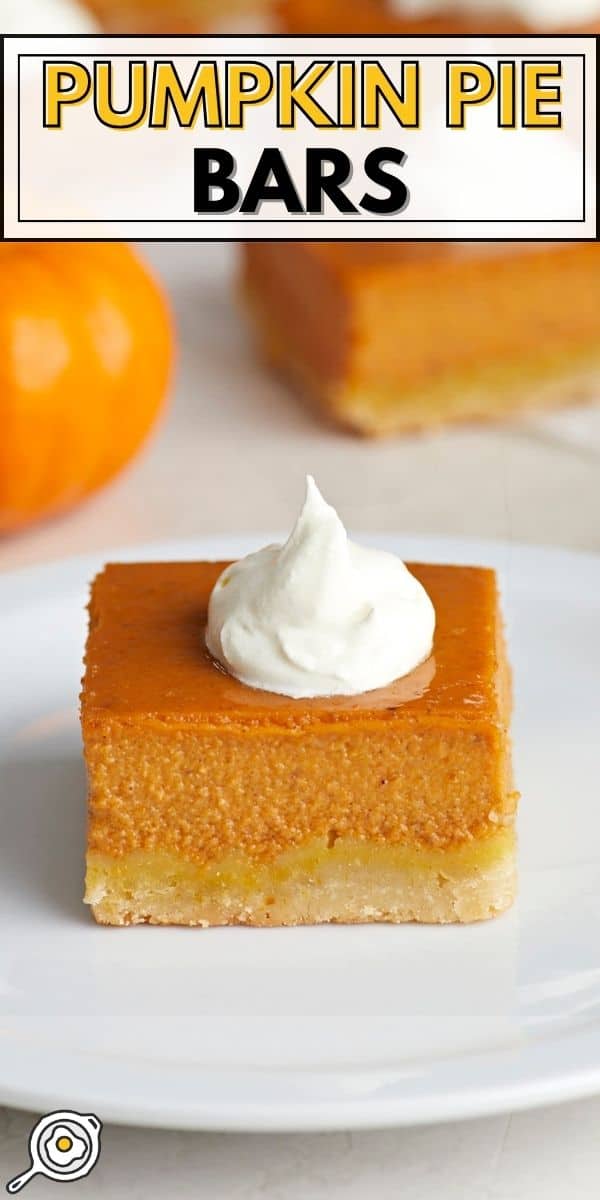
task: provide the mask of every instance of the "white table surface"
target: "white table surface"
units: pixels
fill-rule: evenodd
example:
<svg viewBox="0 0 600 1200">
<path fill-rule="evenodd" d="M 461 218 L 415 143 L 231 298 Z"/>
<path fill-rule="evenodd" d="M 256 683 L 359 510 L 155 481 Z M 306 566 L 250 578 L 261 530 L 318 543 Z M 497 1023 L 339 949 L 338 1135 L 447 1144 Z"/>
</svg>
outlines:
<svg viewBox="0 0 600 1200">
<path fill-rule="evenodd" d="M 61 519 L 0 542 L 0 571 L 83 552 L 194 534 L 287 528 L 301 500 L 304 474 L 309 470 L 353 530 L 403 531 L 497 537 L 600 551 L 600 407 L 577 408 L 492 428 L 470 427 L 372 444 L 321 426 L 280 383 L 265 374 L 255 357 L 245 321 L 232 297 L 235 248 L 200 245 L 151 245 L 144 249 L 168 285 L 178 320 L 181 348 L 174 402 L 158 436 L 125 475 L 85 506 Z M 600 1098 L 553 1109 L 423 1129 L 351 1134 L 249 1136 L 178 1133 L 106 1127 L 99 1167 L 78 1187 L 87 1198 L 209 1197 L 213 1200 L 312 1200 L 339 1195 L 351 1200 L 375 1195 L 413 1200 L 597 1200 L 600 1195 Z M 26 1142 L 34 1116 L 0 1108 L 0 1185 L 26 1165 Z M 38 1195 L 62 1195 L 61 1186 L 37 1179 L 30 1187 Z"/>
</svg>

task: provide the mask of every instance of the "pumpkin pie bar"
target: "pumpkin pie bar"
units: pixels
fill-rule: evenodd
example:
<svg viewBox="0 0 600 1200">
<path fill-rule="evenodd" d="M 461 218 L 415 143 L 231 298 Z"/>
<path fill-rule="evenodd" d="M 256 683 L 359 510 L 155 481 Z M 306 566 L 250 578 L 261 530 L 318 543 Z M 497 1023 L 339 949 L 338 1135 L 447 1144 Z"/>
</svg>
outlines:
<svg viewBox="0 0 600 1200">
<path fill-rule="evenodd" d="M 527 244 L 427 243 L 252 243 L 244 247 L 243 288 L 265 358 L 285 374 L 328 420 L 369 436 L 439 425 L 449 421 L 498 418 L 528 408 L 557 405 L 591 397 L 600 385 L 600 249 L 596 243 Z"/>
<path fill-rule="evenodd" d="M 444 244 L 415 244 L 253 245 L 246 250 L 245 288 L 264 352 L 330 420 L 368 436 L 435 426 L 449 421 L 498 418 L 522 409 L 559 405 L 595 395 L 600 383 L 600 262 L 597 244 Z M 441 0 L 414 4 L 395 0 L 277 0 L 278 25 L 284 32 L 299 35 L 354 34 L 395 36 L 548 33 L 596 34 L 600 29 L 600 3 L 567 5 L 561 18 L 540 3 L 538 20 L 531 5 L 521 14 L 519 3 L 474 4 Z"/>
<path fill-rule="evenodd" d="M 361 695 L 294 699 L 249 687 L 224 672 L 207 654 L 203 634 L 210 594 L 226 563 L 110 564 L 93 584 L 82 705 L 82 726 L 89 785 L 89 817 L 86 899 L 97 921 L 105 924 L 290 925 L 325 922 L 469 922 L 494 916 L 511 904 L 515 890 L 515 793 L 512 788 L 509 738 L 510 684 L 495 577 L 491 569 L 412 564 L 411 569 L 436 606 L 437 622 L 432 655 L 411 673 L 385 687 Z"/>
</svg>

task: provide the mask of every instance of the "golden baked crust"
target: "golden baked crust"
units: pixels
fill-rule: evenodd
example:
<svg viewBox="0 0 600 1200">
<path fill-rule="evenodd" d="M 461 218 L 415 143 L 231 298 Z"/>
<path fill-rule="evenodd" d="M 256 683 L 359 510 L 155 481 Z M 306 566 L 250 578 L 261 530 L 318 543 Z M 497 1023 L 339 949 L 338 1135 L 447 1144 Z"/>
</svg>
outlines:
<svg viewBox="0 0 600 1200">
<path fill-rule="evenodd" d="M 328 883 L 322 895 L 322 920 L 330 920 L 333 894 L 340 903 L 338 918 L 361 920 L 369 907 L 390 919 L 447 919 L 463 892 L 470 896 L 481 875 L 480 916 L 492 894 L 483 879 L 491 848 L 508 831 L 502 870 L 495 861 L 491 878 L 507 879 L 514 867 L 513 825 L 516 797 L 511 786 L 509 737 L 510 689 L 494 573 L 482 568 L 411 565 L 433 600 L 438 619 L 433 656 L 407 678 L 362 696 L 294 700 L 251 689 L 225 674 L 208 656 L 202 639 L 209 594 L 225 563 L 113 564 L 94 583 L 82 702 L 82 725 L 89 782 L 88 897 L 99 920 L 183 920 L 196 896 L 196 922 L 263 921 L 266 910 L 292 923 L 307 919 L 306 871 L 292 871 L 284 889 L 285 864 L 324 854 Z M 461 867 L 450 890 L 440 883 L 439 854 Z M 240 880 L 251 874 L 256 884 L 241 897 Z M 233 868 L 235 881 L 223 893 L 223 880 Z M 280 887 L 271 905 L 265 904 L 278 879 Z M 368 853 L 372 871 L 360 858 L 357 847 Z M 352 893 L 357 897 L 354 917 L 348 917 Z M 207 884 L 218 878 L 217 900 Z M 136 886 L 127 873 L 137 865 Z M 311 875 L 315 904 L 320 890 Z M 353 852 L 338 861 L 345 846 Z"/>
<path fill-rule="evenodd" d="M 209 926 L 234 924 L 264 926 L 322 923 L 418 922 L 425 923 L 472 922 L 496 916 L 512 904 L 516 889 L 515 837 L 513 828 L 506 828 L 481 843 L 469 843 L 450 851 L 417 851 L 341 838 L 331 843 L 317 841 L 259 865 L 238 858 L 203 867 L 172 854 L 139 852 L 119 858 L 89 853 L 86 899 L 99 923 L 117 925 L 147 923 Z"/>
</svg>

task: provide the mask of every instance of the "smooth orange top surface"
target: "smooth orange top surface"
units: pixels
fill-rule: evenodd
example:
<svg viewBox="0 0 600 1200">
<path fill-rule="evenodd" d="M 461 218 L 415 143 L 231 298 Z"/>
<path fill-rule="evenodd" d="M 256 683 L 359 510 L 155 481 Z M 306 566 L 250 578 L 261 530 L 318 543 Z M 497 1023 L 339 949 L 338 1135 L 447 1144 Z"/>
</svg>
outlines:
<svg viewBox="0 0 600 1200">
<path fill-rule="evenodd" d="M 357 696 L 295 700 L 247 687 L 217 667 L 204 647 L 204 630 L 210 592 L 225 563 L 181 563 L 109 564 L 94 582 L 90 607 L 91 623 L 82 700 L 84 718 L 107 715 L 128 720 L 149 718 L 222 725 L 305 727 L 361 719 L 483 723 L 502 720 L 502 701 L 498 693 L 500 622 L 494 571 L 486 568 L 409 564 L 428 592 L 436 609 L 437 624 L 433 656 L 409 675 L 381 689 Z"/>
</svg>

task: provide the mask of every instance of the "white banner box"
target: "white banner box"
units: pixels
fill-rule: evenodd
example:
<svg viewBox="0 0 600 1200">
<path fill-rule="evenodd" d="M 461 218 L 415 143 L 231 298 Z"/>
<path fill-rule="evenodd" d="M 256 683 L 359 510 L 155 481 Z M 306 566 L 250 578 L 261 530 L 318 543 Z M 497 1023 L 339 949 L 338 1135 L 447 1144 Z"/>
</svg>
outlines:
<svg viewBox="0 0 600 1200">
<path fill-rule="evenodd" d="M 590 240 L 596 238 L 596 37 L 482 37 L 94 37 L 58 36 L 4 38 L 4 238 L 9 239 L 97 239 Z"/>
</svg>

